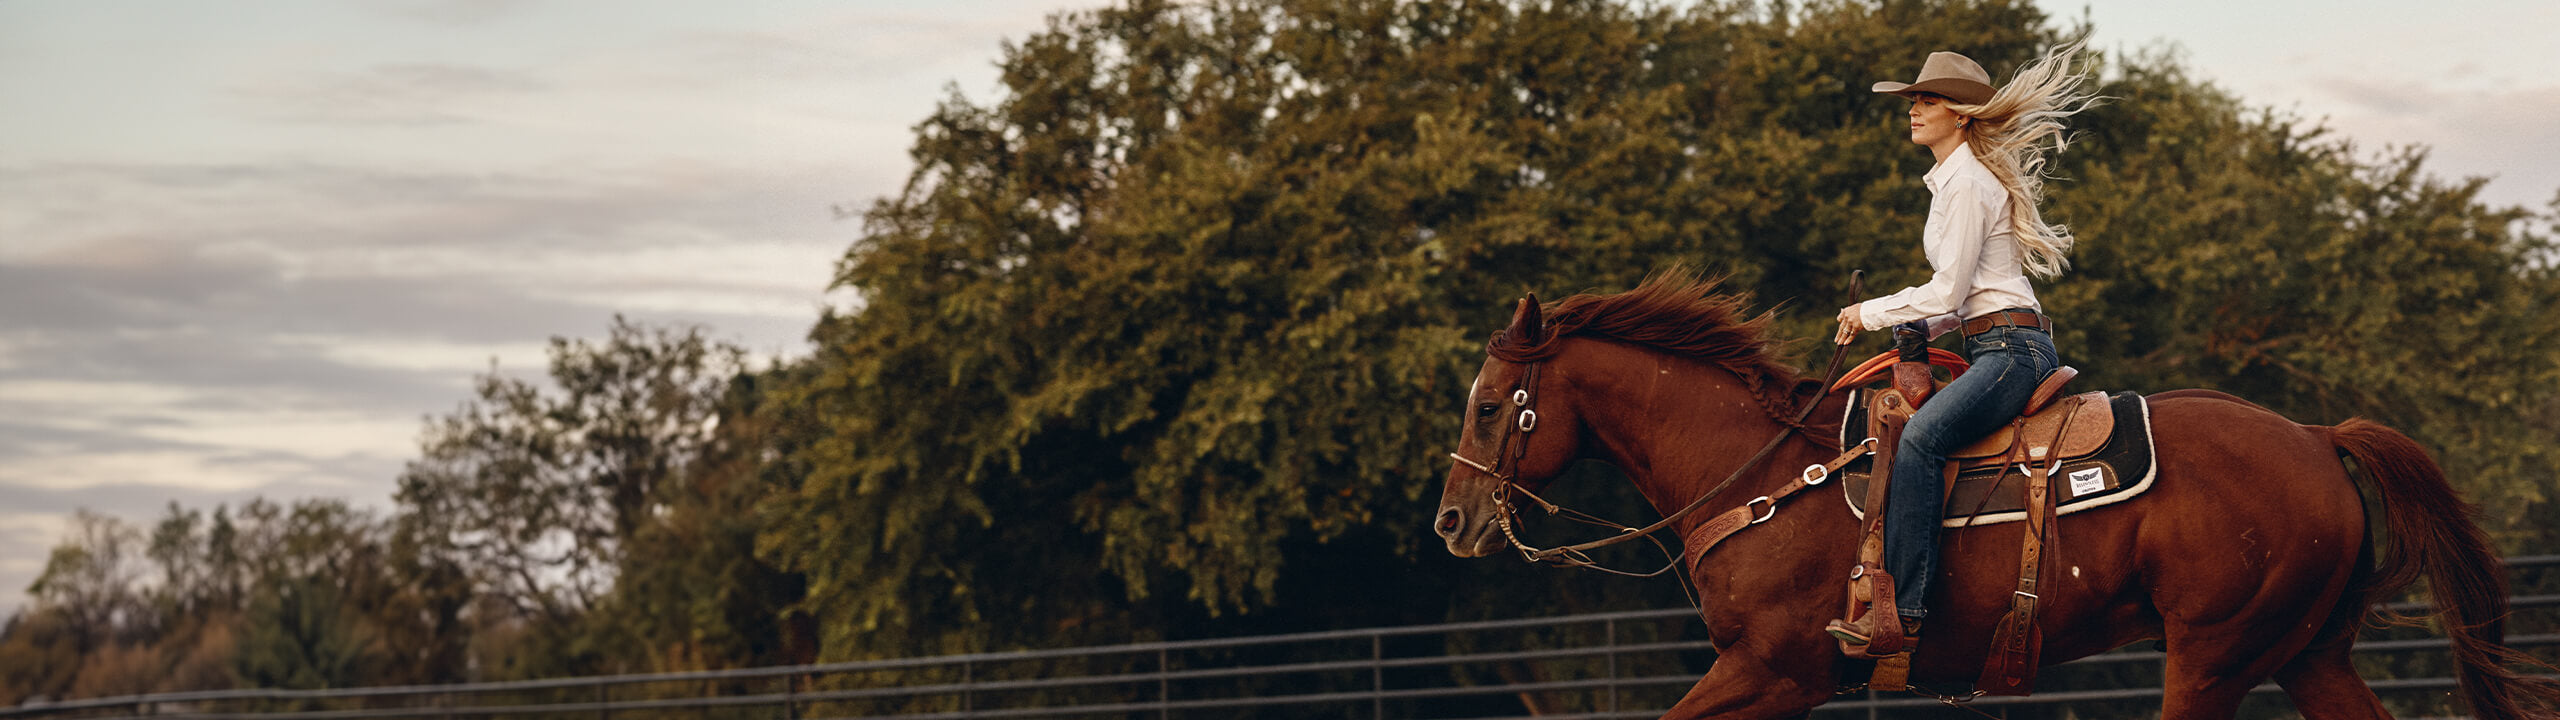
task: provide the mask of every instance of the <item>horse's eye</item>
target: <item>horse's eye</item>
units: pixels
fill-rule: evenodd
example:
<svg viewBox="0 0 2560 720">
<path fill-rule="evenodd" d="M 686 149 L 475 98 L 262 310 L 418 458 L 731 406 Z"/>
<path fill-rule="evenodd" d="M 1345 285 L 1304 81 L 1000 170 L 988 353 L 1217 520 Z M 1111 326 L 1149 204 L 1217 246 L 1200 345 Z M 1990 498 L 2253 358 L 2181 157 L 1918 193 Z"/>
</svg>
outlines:
<svg viewBox="0 0 2560 720">
<path fill-rule="evenodd" d="M 1477 409 L 1477 416 L 1480 418 L 1492 418 L 1499 410 L 1498 404 L 1492 403 L 1483 403 Z"/>
</svg>

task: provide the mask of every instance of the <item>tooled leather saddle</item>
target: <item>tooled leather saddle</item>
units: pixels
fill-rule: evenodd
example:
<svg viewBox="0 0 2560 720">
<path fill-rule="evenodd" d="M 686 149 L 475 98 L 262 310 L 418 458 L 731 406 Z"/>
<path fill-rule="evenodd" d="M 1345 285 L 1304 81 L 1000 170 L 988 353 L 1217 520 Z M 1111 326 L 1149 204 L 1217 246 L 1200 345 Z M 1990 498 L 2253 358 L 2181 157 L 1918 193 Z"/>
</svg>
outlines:
<svg viewBox="0 0 2560 720">
<path fill-rule="evenodd" d="M 2127 500 L 2149 489 L 2157 473 L 2146 400 L 2134 392 L 2087 392 L 2064 396 L 2059 393 L 2077 373 L 2067 365 L 2047 377 L 2023 414 L 2023 422 L 2003 425 L 1998 431 L 1949 454 L 1957 475 L 1947 491 L 1945 527 L 1964 527 L 2023 521 L 2025 517 L 2025 476 L 2013 455 L 2020 455 L 2054 477 L 2059 515 L 2071 514 Z M 1868 389 L 1853 391 L 1841 428 L 1843 446 L 1878 434 Z M 1840 473 L 1850 511 L 1864 519 L 1867 487 L 1875 472 L 1871 455 L 1845 465 Z M 2029 443 L 2022 451 L 2017 447 L 2022 437 Z M 2047 464 L 2059 457 L 2058 466 Z"/>
<path fill-rule="evenodd" d="M 2156 472 L 2145 400 L 2134 393 L 2061 393 L 2078 371 L 2062 366 L 2042 380 L 2021 415 L 1991 434 L 1951 453 L 1945 477 L 1945 526 L 1956 527 L 2022 521 L 2026 524 L 2018 580 L 2010 612 L 1999 621 L 1977 690 L 1986 694 L 2027 695 L 2040 662 L 2039 581 L 2045 547 L 2059 539 L 2053 526 L 2059 515 L 2118 502 L 2147 490 Z M 1888 444 L 1900 436 L 1900 426 L 1937 388 L 1926 367 L 1923 346 L 1905 341 L 1891 381 L 1853 394 L 1841 427 L 1843 447 L 1874 437 Z M 1891 601 L 1893 578 L 1873 571 L 1880 544 L 1876 542 L 1881 526 L 1865 510 L 1885 497 L 1874 476 L 1891 455 L 1889 447 L 1842 468 L 1844 496 L 1866 529 L 1860 548 L 1861 566 L 1851 577 L 1850 616 Z M 1897 690 L 1904 687 L 1910 658 L 1907 651 L 1880 655 L 1869 686 Z M 1868 379 L 1854 372 L 1848 382 L 1863 383 Z M 1963 359 L 1944 353 L 1954 366 Z"/>
</svg>

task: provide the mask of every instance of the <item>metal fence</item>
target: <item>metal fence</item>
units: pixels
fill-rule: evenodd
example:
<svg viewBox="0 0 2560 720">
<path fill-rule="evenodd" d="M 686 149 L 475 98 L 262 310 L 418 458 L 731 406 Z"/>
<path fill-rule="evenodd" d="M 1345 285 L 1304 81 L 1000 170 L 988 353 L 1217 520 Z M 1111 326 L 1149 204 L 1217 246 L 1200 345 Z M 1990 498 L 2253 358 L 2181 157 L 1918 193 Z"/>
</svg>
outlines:
<svg viewBox="0 0 2560 720">
<path fill-rule="evenodd" d="M 240 690 L 170 693 L 57 702 L 0 709 L 0 720 L 83 720 L 113 718 L 303 720 L 587 716 L 599 720 L 673 718 L 887 719 L 1122 717 L 1490 718 L 1534 713 L 1549 718 L 1653 718 L 1696 682 L 1714 654 L 1691 610 L 1673 609 L 842 663 L 726 670 L 441 685 L 320 690 Z M 2045 670 L 2036 696 L 1982 699 L 1972 704 L 1992 713 L 2025 717 L 2138 717 L 2157 712 L 2161 652 L 2146 643 Z M 2359 664 L 2385 698 L 2409 695 L 2447 715 L 2454 707 L 2440 699 L 2454 687 L 2443 638 L 2376 631 L 2357 647 Z M 1891 709 L 1898 718 L 1940 703 L 1911 695 L 1866 694 L 1839 698 L 1815 714 L 1824 717 L 1872 717 Z M 2534 627 L 2551 629 L 2560 594 L 2522 594 L 2511 599 L 2520 619 L 2538 612 Z M 2510 646 L 2545 649 L 2560 644 L 2560 633 L 2511 635 Z M 2511 571 L 2560 565 L 2560 554 L 2507 559 Z M 2282 703 L 2273 684 L 2257 688 L 2265 702 Z M 2552 577 L 2539 577 L 2518 587 L 2550 587 Z"/>
</svg>

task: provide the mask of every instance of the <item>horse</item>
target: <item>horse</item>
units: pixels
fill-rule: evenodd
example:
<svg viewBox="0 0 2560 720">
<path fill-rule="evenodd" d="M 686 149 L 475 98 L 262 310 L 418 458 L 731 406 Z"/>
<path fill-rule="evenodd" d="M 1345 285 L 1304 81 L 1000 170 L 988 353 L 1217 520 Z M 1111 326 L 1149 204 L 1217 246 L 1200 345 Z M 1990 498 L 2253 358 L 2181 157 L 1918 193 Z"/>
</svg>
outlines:
<svg viewBox="0 0 2560 720">
<path fill-rule="evenodd" d="M 2302 425 L 2237 397 L 2205 389 L 2147 395 L 2158 449 L 2155 486 L 2130 501 L 2057 519 L 2058 545 L 2045 547 L 2041 659 L 2047 666 L 2148 639 L 2165 644 L 2163 719 L 2229 718 L 2252 688 L 2272 677 L 2311 720 L 2389 717 L 2347 656 L 2373 602 L 2425 575 L 2459 664 L 2460 688 L 2478 718 L 2547 717 L 2560 685 L 2509 670 L 2504 663 L 2532 661 L 2502 645 L 2507 595 L 2500 562 L 2436 462 L 2409 436 L 2361 418 L 2333 426 Z M 1574 296 L 1544 308 L 1531 295 L 1487 345 L 1433 527 L 1454 556 L 1480 558 L 1516 544 L 1510 496 L 1540 492 L 1577 459 L 1593 459 L 1617 467 L 1684 540 L 1710 515 L 1743 507 L 1760 519 L 1709 548 L 1685 547 L 1680 558 L 1718 659 L 1664 718 L 1777 718 L 1802 716 L 1836 695 L 1869 664 L 1845 658 L 1822 626 L 1839 615 L 1860 529 L 1845 503 L 1828 497 L 1780 505 L 1765 498 L 1811 465 L 1841 456 L 1837 432 L 1847 401 L 1779 361 L 1769 313 L 1748 316 L 1743 298 L 1717 293 L 1716 284 L 1678 272 L 1655 275 L 1628 293 Z M 2011 606 L 2022 540 L 2015 524 L 1946 530 L 1930 620 L 1909 661 L 1912 682 L 1971 680 L 1988 657 L 1995 624 Z M 2353 458 L 2377 489 L 2388 528 L 2377 567 L 2361 498 L 2340 456 Z M 1730 492 L 1708 497 L 1726 477 Z"/>
</svg>

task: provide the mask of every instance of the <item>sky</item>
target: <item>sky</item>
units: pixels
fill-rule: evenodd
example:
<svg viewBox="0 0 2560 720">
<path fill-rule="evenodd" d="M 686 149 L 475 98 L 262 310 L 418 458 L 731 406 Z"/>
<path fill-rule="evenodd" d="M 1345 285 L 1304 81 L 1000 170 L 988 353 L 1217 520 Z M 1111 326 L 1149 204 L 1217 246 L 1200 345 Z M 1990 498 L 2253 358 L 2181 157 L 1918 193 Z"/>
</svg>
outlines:
<svg viewBox="0 0 2560 720">
<path fill-rule="evenodd" d="M 835 263 L 860 231 L 837 212 L 895 192 L 908 174 L 911 131 L 954 88 L 976 101 L 994 97 L 1001 44 L 1040 30 L 1049 14 L 1091 5 L 1050 0 L 632 2 L 517 0 L 263 0 L 257 3 L 176 3 L 151 0 L 15 0 L 0 3 L 0 613 L 17 607 L 76 508 L 148 524 L 171 503 L 199 509 L 256 498 L 336 497 L 384 511 L 425 419 L 456 410 L 480 372 L 539 373 L 548 337 L 601 338 L 616 313 L 650 324 L 696 324 L 763 357 L 797 356 L 820 309 L 850 302 L 826 289 Z M 2368 0 L 2106 0 L 2043 5 L 2050 14 L 2093 21 L 2099 48 L 2178 51 L 2195 73 L 2251 102 L 2324 123 L 2365 148 L 2424 145 L 2439 176 L 2488 176 L 2487 201 L 2544 209 L 2560 186 L 2560 42 L 2560 2 L 2484 0 L 2409 5 Z"/>
</svg>

